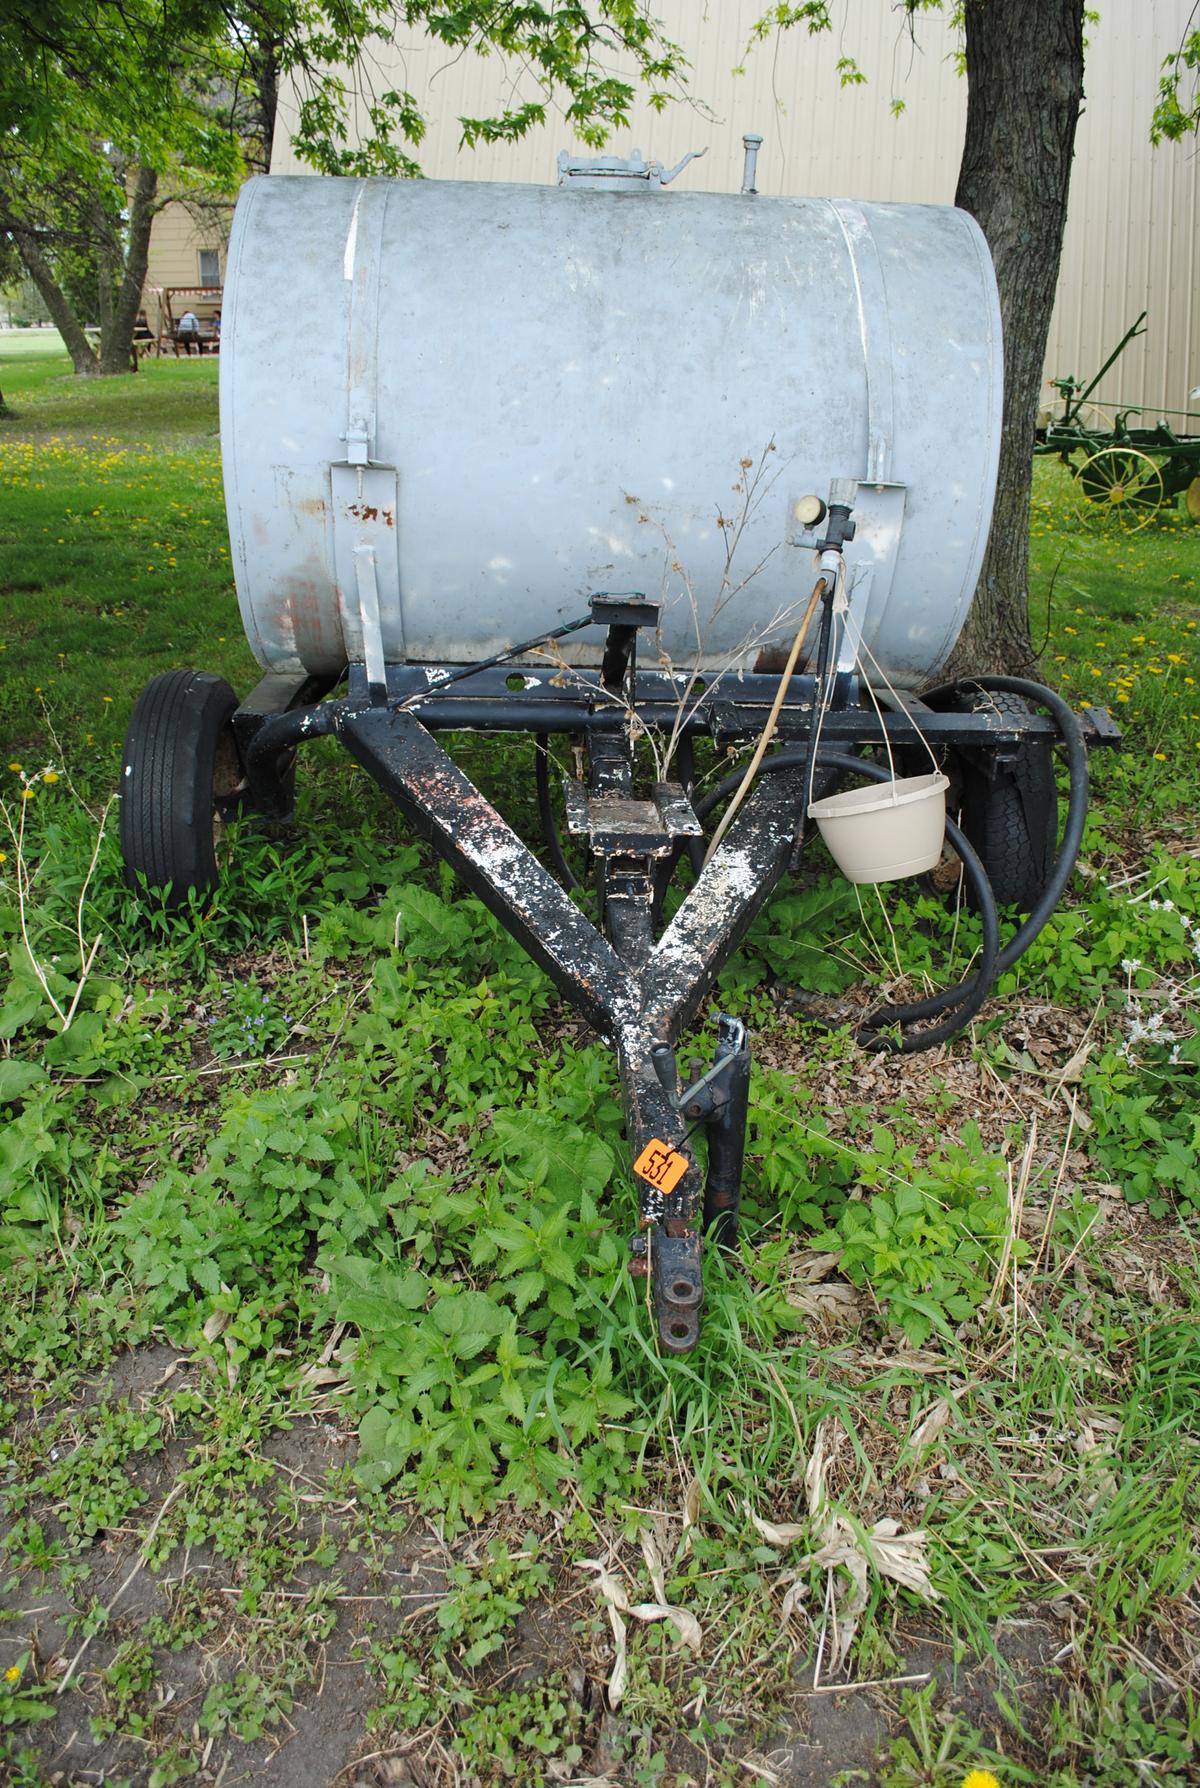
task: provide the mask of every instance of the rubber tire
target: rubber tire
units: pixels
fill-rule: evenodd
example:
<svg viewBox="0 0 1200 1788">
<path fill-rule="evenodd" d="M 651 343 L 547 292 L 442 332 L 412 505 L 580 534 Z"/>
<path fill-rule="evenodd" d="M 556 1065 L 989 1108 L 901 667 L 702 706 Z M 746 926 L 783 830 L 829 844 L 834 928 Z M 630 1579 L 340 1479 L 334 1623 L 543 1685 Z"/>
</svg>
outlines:
<svg viewBox="0 0 1200 1788">
<path fill-rule="evenodd" d="M 1058 801 L 1052 744 L 1038 741 L 1019 745 L 1016 764 L 992 777 L 964 759 L 961 766 L 961 826 L 987 871 L 997 904 L 1029 912 L 1040 893 L 1054 859 L 1057 837 Z M 970 704 L 970 712 L 992 709 L 1024 720 L 1032 712 L 1022 697 L 1006 692 L 980 692 Z"/>
<path fill-rule="evenodd" d="M 230 817 L 239 802 L 236 790 L 241 774 L 231 720 L 238 703 L 234 691 L 223 679 L 203 672 L 180 670 L 158 675 L 145 687 L 133 710 L 124 746 L 120 811 L 120 843 L 126 882 L 135 890 L 147 885 L 166 892 L 168 906 L 186 905 L 190 891 L 207 892 L 215 885 L 218 873 L 214 833 L 214 820 Z"/>
</svg>

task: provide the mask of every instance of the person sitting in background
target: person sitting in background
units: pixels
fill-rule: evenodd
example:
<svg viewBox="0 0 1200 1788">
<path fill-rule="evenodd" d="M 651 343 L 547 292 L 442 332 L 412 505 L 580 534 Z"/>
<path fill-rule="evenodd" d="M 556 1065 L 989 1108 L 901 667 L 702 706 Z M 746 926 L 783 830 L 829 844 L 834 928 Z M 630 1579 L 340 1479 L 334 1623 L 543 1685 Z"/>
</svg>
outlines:
<svg viewBox="0 0 1200 1788">
<path fill-rule="evenodd" d="M 194 345 L 198 354 L 202 353 L 199 322 L 197 316 L 189 308 L 180 318 L 177 330 L 177 341 L 185 350 L 189 358 Z"/>
<path fill-rule="evenodd" d="M 151 331 L 144 311 L 138 311 L 132 337 L 130 353 L 130 372 L 138 373 L 141 356 L 148 352 L 155 339 Z"/>
</svg>

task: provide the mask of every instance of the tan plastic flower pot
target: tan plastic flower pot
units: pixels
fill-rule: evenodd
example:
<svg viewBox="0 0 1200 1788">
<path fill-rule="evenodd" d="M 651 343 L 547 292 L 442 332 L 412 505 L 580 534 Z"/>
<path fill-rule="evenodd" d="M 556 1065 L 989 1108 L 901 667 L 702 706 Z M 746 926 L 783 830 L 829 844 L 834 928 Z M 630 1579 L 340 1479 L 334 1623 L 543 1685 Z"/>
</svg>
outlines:
<svg viewBox="0 0 1200 1788">
<path fill-rule="evenodd" d="M 808 810 L 843 875 L 852 883 L 869 884 L 886 882 L 926 872 L 938 863 L 944 844 L 946 775 L 937 772 L 845 790 L 811 804 Z"/>
</svg>

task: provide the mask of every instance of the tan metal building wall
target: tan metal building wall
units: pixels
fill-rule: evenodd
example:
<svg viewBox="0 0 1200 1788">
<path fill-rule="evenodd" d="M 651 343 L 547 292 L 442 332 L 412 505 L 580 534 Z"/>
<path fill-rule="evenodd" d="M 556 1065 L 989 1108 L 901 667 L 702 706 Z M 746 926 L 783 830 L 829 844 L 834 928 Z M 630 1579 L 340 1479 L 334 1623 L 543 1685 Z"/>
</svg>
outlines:
<svg viewBox="0 0 1200 1788">
<path fill-rule="evenodd" d="M 691 61 L 690 98 L 657 115 L 642 99 L 610 148 L 620 154 L 637 147 L 670 166 L 689 149 L 707 146 L 708 155 L 679 178 L 692 188 L 737 189 L 741 178 L 743 132 L 763 134 L 758 183 L 762 192 L 948 203 L 953 197 L 965 121 L 966 85 L 957 70 L 958 39 L 938 13 L 919 18 L 914 39 L 889 0 L 840 0 L 835 31 L 815 38 L 798 29 L 745 53 L 753 21 L 766 10 L 766 0 L 658 0 L 654 9 Z M 1130 346 L 1095 396 L 1106 401 L 1183 409 L 1200 377 L 1200 161 L 1195 144 L 1150 146 L 1148 132 L 1162 57 L 1180 40 L 1193 0 L 1104 0 L 1099 23 L 1089 26 L 1085 112 L 1080 124 L 1059 294 L 1047 355 L 1047 372 L 1091 376 L 1140 309 L 1148 309 L 1147 334 Z M 392 84 L 412 90 L 431 125 L 419 157 L 429 177 L 554 182 L 557 150 L 571 146 L 568 125 L 554 118 L 517 144 L 460 150 L 458 117 L 487 114 L 535 93 L 528 76 L 496 57 L 455 56 L 419 36 L 404 50 L 384 48 L 368 77 L 376 92 Z M 303 173 L 288 144 L 289 112 L 284 101 L 271 171 Z M 840 87 L 837 62 L 852 55 L 868 78 L 865 85 Z M 893 97 L 905 103 L 900 117 L 891 115 Z"/>
</svg>

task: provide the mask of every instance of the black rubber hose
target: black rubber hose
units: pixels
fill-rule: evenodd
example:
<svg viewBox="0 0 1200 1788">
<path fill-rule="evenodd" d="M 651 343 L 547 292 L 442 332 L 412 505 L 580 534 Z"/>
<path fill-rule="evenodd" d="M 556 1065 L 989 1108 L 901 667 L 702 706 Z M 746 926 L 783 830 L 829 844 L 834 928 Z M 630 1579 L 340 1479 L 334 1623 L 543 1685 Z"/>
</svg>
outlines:
<svg viewBox="0 0 1200 1788">
<path fill-rule="evenodd" d="M 578 890 L 582 885 L 569 864 L 564 852 L 552 803 L 549 774 L 548 735 L 538 733 L 535 737 L 535 775 L 537 804 L 544 842 L 553 867 L 561 883 L 568 892 Z"/>
<path fill-rule="evenodd" d="M 1068 755 L 1069 785 L 1067 813 L 1063 836 L 1043 890 L 1024 922 L 1001 953 L 997 967 L 997 977 L 1007 972 L 1042 931 L 1066 888 L 1078 854 L 1088 810 L 1087 748 L 1077 715 L 1057 693 L 1028 679 L 986 675 L 964 679 L 929 691 L 921 698 L 929 705 L 973 688 L 1014 693 L 1047 709 L 1058 724 Z"/>
<path fill-rule="evenodd" d="M 956 823 L 947 816 L 945 830 L 976 896 L 983 929 L 980 957 L 974 972 L 952 988 L 910 1005 L 881 1007 L 869 1015 L 857 1032 L 857 1040 L 870 1050 L 909 1054 L 929 1049 L 959 1033 L 981 1009 L 995 984 L 1000 956 L 998 915 L 991 885 L 979 857 Z M 846 754 L 821 751 L 818 761 L 822 766 L 865 775 L 870 780 L 884 784 L 893 780 L 891 769 Z M 878 1035 L 885 1027 L 902 1026 L 946 1012 L 945 1020 L 931 1029 L 896 1038 Z"/>
<path fill-rule="evenodd" d="M 953 988 L 906 1007 L 885 1006 L 870 1014 L 857 1033 L 857 1040 L 870 1050 L 912 1054 L 935 1046 L 962 1030 L 984 1005 L 998 973 L 1000 959 L 998 918 L 991 887 L 979 858 L 955 822 L 947 817 L 946 831 L 977 897 L 984 933 L 981 955 L 974 973 Z M 817 760 L 820 767 L 860 773 L 876 783 L 892 780 L 891 770 L 851 755 L 822 750 Z M 807 766 L 807 747 L 788 747 L 759 764 L 759 773 Z M 950 1014 L 941 1025 L 897 1039 L 877 1034 L 886 1026 L 900 1026 L 944 1012 Z M 735 772 L 712 790 L 696 808 L 701 819 L 740 782 L 744 772 Z"/>
<path fill-rule="evenodd" d="M 1000 953 L 996 969 L 997 979 L 1010 969 L 1041 932 L 1061 898 L 1074 867 L 1083 833 L 1088 807 L 1087 748 L 1077 716 L 1061 697 L 1044 686 L 1023 678 L 984 675 L 941 686 L 926 693 L 921 700 L 932 706 L 971 688 L 1012 692 L 1048 709 L 1058 725 L 1068 754 L 1069 782 L 1067 813 L 1063 836 L 1043 890 L 1025 920 Z M 695 809 L 701 820 L 737 787 L 745 771 L 735 771 L 708 793 Z M 759 772 L 788 769 L 804 762 L 804 747 L 786 747 L 760 764 Z M 853 768 L 860 768 L 865 760 L 854 759 Z"/>
<path fill-rule="evenodd" d="M 697 816 L 702 822 L 720 802 L 734 793 L 745 778 L 746 771 L 745 766 L 728 774 L 693 805 Z M 774 753 L 763 758 L 758 768 L 757 774 L 777 772 L 792 768 L 805 767 L 807 763 L 808 749 L 806 745 L 786 746 Z"/>
</svg>

